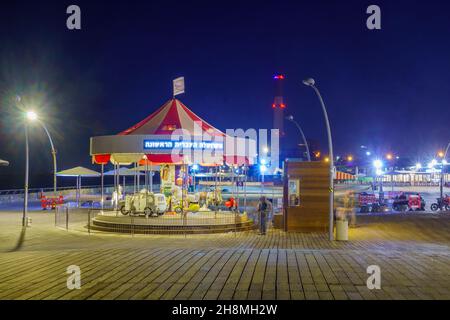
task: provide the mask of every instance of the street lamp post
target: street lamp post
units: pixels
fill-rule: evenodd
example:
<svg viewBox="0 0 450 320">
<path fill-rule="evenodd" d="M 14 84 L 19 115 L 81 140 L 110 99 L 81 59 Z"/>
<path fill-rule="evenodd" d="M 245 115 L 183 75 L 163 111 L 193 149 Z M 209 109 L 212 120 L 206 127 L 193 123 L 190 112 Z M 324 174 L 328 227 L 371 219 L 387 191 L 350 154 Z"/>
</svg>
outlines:
<svg viewBox="0 0 450 320">
<path fill-rule="evenodd" d="M 53 167 L 54 171 L 53 178 L 54 196 L 56 196 L 57 192 L 57 169 L 56 152 L 52 139 L 48 130 L 44 123 L 40 120 L 38 120 L 41 125 L 46 133 L 49 140 L 51 146 L 51 150 L 53 161 Z"/>
<path fill-rule="evenodd" d="M 260 167 L 261 181 L 261 196 L 264 196 L 264 179 L 265 171 L 267 170 L 265 158 L 260 161 Z"/>
<path fill-rule="evenodd" d="M 292 115 L 290 115 L 285 118 L 289 121 L 290 121 L 296 125 L 296 126 L 299 130 L 302 137 L 303 141 L 304 144 L 306 149 L 307 157 L 308 162 L 312 162 L 311 161 L 310 155 L 309 148 L 306 138 L 302 129 L 299 124 L 294 118 Z"/>
<path fill-rule="evenodd" d="M 443 194 L 444 176 L 444 160 L 445 162 L 447 158 L 447 154 L 450 147 L 450 142 L 449 142 L 444 153 L 444 155 L 442 161 L 442 166 L 440 180 L 440 195 L 441 201 L 443 198 Z"/>
<path fill-rule="evenodd" d="M 29 138 L 28 134 L 29 122 L 38 121 L 45 131 L 50 142 L 52 152 L 54 175 L 53 173 L 54 195 L 56 196 L 57 187 L 56 176 L 57 171 L 56 152 L 52 139 L 48 130 L 44 123 L 38 119 L 38 117 L 36 113 L 32 111 L 28 111 L 26 114 L 27 121 L 25 123 L 25 172 L 24 195 L 24 201 L 23 212 L 22 225 L 25 226 L 27 225 L 28 205 L 28 200 L 29 178 Z"/>
<path fill-rule="evenodd" d="M 28 125 L 29 124 L 25 123 L 25 173 L 24 194 L 24 205 L 23 209 L 22 226 L 25 227 L 27 226 L 28 204 L 28 195 L 29 173 L 29 152 Z"/>
<path fill-rule="evenodd" d="M 48 138 L 50 143 L 52 156 L 53 160 L 53 172 L 54 170 L 53 177 L 53 188 L 54 194 L 56 197 L 57 187 L 57 169 L 56 152 L 53 141 L 49 132 L 45 124 L 39 119 L 37 114 L 33 111 L 29 111 L 28 113 L 27 111 L 27 119 L 30 121 L 36 121 L 41 125 L 45 132 Z"/>
<path fill-rule="evenodd" d="M 334 165 L 334 161 L 332 139 L 331 130 L 327 112 L 324 102 L 320 93 L 318 89 L 315 85 L 315 79 L 310 78 L 303 81 L 303 84 L 312 88 L 315 92 L 321 104 L 325 120 L 327 130 L 328 142 L 330 165 L 329 169 L 330 173 L 329 180 L 329 187 L 330 191 L 329 198 L 329 239 L 332 240 L 334 239 L 333 231 L 334 217 L 334 187 L 333 183 Z"/>
<path fill-rule="evenodd" d="M 375 168 L 375 177 L 374 175 L 375 184 L 376 186 L 376 177 L 378 177 L 382 175 L 383 174 L 382 171 L 383 163 L 381 160 L 377 159 L 373 161 L 373 165 Z M 380 197 L 379 198 L 381 202 L 384 198 L 383 187 L 383 179 L 381 176 L 380 183 L 380 188 L 379 193 Z"/>
</svg>

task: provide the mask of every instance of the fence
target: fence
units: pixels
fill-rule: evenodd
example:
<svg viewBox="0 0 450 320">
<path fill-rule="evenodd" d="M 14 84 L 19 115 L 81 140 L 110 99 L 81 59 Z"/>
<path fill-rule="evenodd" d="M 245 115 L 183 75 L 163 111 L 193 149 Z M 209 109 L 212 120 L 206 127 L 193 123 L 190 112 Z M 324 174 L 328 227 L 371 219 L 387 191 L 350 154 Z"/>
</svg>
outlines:
<svg viewBox="0 0 450 320">
<path fill-rule="evenodd" d="M 67 231 L 69 227 L 69 208 L 66 206 L 57 206 L 55 209 L 55 220 L 54 218 L 55 223 L 55 227 L 65 228 Z"/>
<path fill-rule="evenodd" d="M 125 215 L 118 211 L 112 210 L 101 210 L 93 208 L 85 209 L 73 209 L 66 206 L 58 206 L 55 211 L 55 227 L 67 230 L 85 232 L 89 234 L 113 233 L 122 234 L 128 234 L 132 236 L 136 234 L 171 234 L 182 235 L 212 233 L 222 233 L 246 231 L 254 230 L 259 222 L 257 213 L 253 209 L 251 212 L 233 211 L 207 211 L 189 212 L 185 211 L 169 213 L 157 216 L 146 216 L 142 213 L 128 214 Z"/>
</svg>

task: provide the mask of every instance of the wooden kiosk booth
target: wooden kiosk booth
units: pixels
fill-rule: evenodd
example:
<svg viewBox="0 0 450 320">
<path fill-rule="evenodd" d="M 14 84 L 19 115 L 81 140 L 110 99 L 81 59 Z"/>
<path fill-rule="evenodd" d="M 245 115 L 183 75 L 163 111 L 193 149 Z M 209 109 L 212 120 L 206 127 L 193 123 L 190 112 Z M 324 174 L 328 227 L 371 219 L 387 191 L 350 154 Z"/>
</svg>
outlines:
<svg viewBox="0 0 450 320">
<path fill-rule="evenodd" d="M 284 163 L 284 171 L 283 204 L 284 209 L 283 222 L 284 230 L 288 232 L 293 232 L 297 231 L 306 232 L 328 232 L 329 224 L 329 164 L 322 162 L 304 162 L 286 159 Z"/>
</svg>

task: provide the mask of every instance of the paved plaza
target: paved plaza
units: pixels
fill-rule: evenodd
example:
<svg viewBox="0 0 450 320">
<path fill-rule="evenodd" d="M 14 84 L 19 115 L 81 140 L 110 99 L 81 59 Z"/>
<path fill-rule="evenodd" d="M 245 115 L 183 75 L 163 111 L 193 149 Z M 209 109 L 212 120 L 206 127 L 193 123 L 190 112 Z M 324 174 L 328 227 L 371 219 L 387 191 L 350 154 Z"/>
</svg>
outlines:
<svg viewBox="0 0 450 320">
<path fill-rule="evenodd" d="M 0 212 L 0 299 L 263 299 L 335 299 L 339 300 L 380 299 L 450 299 L 450 214 L 403 214 L 359 217 L 357 228 L 350 229 L 349 242 L 328 242 L 326 234 L 285 233 L 272 228 L 266 236 L 260 236 L 254 231 L 235 233 L 203 235 L 115 235 L 96 232 L 90 235 L 81 228 L 66 230 L 54 227 L 54 217 L 51 212 L 31 212 L 32 226 L 23 232 L 20 225 L 21 212 Z M 366 285 L 367 276 L 366 269 L 369 265 L 378 265 L 381 269 L 381 290 L 369 290 Z M 81 268 L 81 289 L 69 290 L 66 285 L 68 275 L 66 271 L 71 264 Z"/>
</svg>

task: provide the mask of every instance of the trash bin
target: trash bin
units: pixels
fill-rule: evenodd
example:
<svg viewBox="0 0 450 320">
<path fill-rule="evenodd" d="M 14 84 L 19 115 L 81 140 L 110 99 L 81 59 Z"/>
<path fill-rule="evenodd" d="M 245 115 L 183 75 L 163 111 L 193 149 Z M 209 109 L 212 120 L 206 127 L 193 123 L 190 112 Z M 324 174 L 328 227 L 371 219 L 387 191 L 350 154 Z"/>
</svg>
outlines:
<svg viewBox="0 0 450 320">
<path fill-rule="evenodd" d="M 337 220 L 336 223 L 336 240 L 341 241 L 348 241 L 348 220 Z"/>
</svg>

